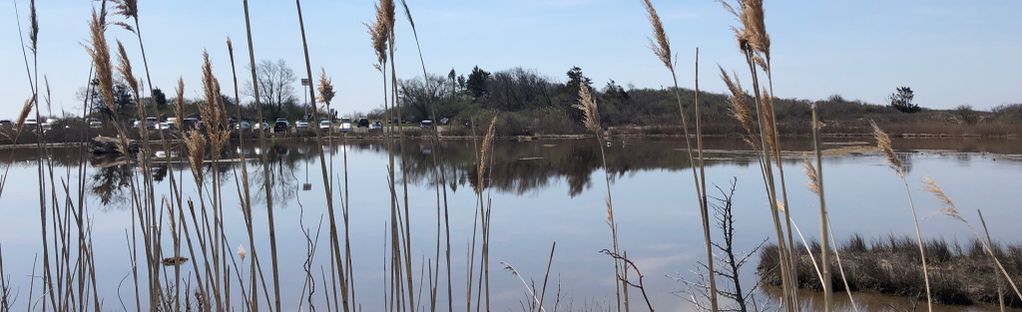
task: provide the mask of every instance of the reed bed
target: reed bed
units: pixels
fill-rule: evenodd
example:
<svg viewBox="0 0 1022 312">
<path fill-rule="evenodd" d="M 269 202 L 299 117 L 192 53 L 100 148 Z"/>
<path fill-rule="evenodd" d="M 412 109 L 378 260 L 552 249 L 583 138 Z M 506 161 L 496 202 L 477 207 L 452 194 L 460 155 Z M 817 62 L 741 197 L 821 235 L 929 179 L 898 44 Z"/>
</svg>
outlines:
<svg viewBox="0 0 1022 312">
<path fill-rule="evenodd" d="M 335 177 L 334 156 L 321 149 L 322 143 L 333 148 L 333 135 L 312 134 L 322 180 L 325 212 L 315 230 L 305 224 L 305 208 L 302 204 L 299 228 L 304 241 L 302 288 L 298 299 L 286 288 L 290 279 L 281 268 L 293 265 L 279 259 L 271 161 L 265 152 L 251 162 L 243 152 L 238 167 L 228 164 L 231 147 L 252 143 L 243 130 L 234 135 L 216 66 L 225 62 L 218 52 L 203 51 L 200 66 L 201 102 L 195 106 L 205 126 L 185 131 L 185 81 L 178 78 L 173 113 L 177 120 L 175 130 L 150 132 L 145 126 L 133 133 L 120 113 L 111 115 L 119 163 L 143 174 L 128 177 L 126 205 L 132 221 L 124 231 L 128 273 L 117 289 L 116 303 L 124 310 L 176 311 L 291 310 L 283 304 L 297 299 L 297 309 L 358 311 L 374 309 L 355 294 L 370 288 L 355 280 L 351 228 L 350 210 L 347 135 L 341 135 L 343 177 Z M 824 165 L 816 107 L 811 107 L 815 162 L 807 158 L 805 167 L 819 201 L 821 245 L 804 242 L 796 248 L 795 233 L 802 237 L 796 221 L 791 217 L 774 102 L 770 46 L 762 0 L 739 0 L 736 5 L 722 2 L 740 23 L 733 29 L 751 81 L 752 95 L 742 87 L 737 72 L 719 71 L 730 92 L 730 110 L 741 127 L 745 141 L 755 151 L 773 223 L 775 246 L 764 249 L 760 270 L 764 280 L 782 287 L 782 310 L 800 310 L 799 288 L 823 289 L 826 309 L 831 310 L 833 289 L 847 290 L 854 307 L 852 289 L 925 295 L 929 304 L 981 301 L 1019 307 L 1022 297 L 1015 282 L 1020 270 L 1018 247 L 1001 248 L 974 228 L 934 180 L 925 180 L 922 185 L 945 205 L 942 213 L 970 227 L 977 239 L 968 250 L 937 241 L 924 242 L 905 171 L 887 135 L 874 123 L 874 134 L 880 148 L 907 189 L 917 240 L 891 238 L 868 246 L 859 238 L 835 249 L 824 189 Z M 413 212 L 426 207 L 409 199 L 410 162 L 404 157 L 408 138 L 401 127 L 405 102 L 399 90 L 396 59 L 396 1 L 379 0 L 372 23 L 367 24 L 370 45 L 377 58 L 374 67 L 380 72 L 386 117 L 399 125 L 389 125 L 382 138 L 388 153 L 386 172 L 389 205 L 383 266 L 383 306 L 391 311 L 495 310 L 491 274 L 493 214 L 493 179 L 501 115 L 495 110 L 475 151 L 472 232 L 462 260 L 452 245 L 447 171 L 439 127 L 423 133 L 433 151 L 430 166 L 434 187 L 436 228 L 413 228 Z M 45 136 L 35 133 L 41 264 L 35 265 L 26 298 L 28 310 L 97 311 L 114 307 L 113 298 L 102 298 L 97 275 L 93 233 L 93 212 L 86 197 L 87 163 L 85 142 L 77 146 L 82 155 L 74 170 L 56 171 Z M 137 0 L 103 0 L 96 2 L 88 23 L 89 37 L 85 48 L 92 62 L 87 82 L 95 80 L 99 103 L 88 97 L 83 101 L 83 114 L 100 104 L 116 113 L 114 85 L 123 82 L 135 104 L 155 95 Z M 694 63 L 695 88 L 691 107 L 684 106 L 674 52 L 663 23 L 651 0 L 642 1 L 652 31 L 651 48 L 671 76 L 684 141 L 703 232 L 710 311 L 721 311 L 716 280 L 714 243 L 711 237 L 704 149 L 704 116 L 699 87 L 699 48 Z M 606 149 L 610 133 L 602 122 L 596 93 L 583 83 L 577 91 L 585 129 L 595 137 L 604 171 L 606 222 L 610 230 L 610 247 L 604 251 L 614 266 L 615 302 L 582 309 L 631 311 L 629 290 L 638 290 L 644 302 L 634 308 L 656 310 L 641 269 L 620 243 Z M 48 81 L 39 75 L 39 19 L 34 1 L 29 1 L 28 40 L 22 46 L 30 95 L 17 116 L 11 141 L 18 142 L 32 113 L 41 121 L 43 103 L 52 116 Z M 520 280 L 528 294 L 528 310 L 546 311 L 547 292 L 557 243 L 551 247 L 541 287 L 531 284 L 508 262 L 498 262 Z M 269 262 L 261 256 L 267 246 L 257 240 L 255 206 L 249 164 L 261 166 Z M 336 91 L 326 69 L 321 67 L 318 84 L 309 84 L 307 93 L 330 110 Z M 11 311 L 19 301 L 4 266 L 4 249 L 0 244 L 0 311 Z M 301 0 L 295 2 L 307 80 L 313 81 L 313 59 Z M 248 0 L 242 0 L 251 80 L 259 81 Z M 400 2 L 413 34 L 424 79 L 429 80 L 417 27 L 407 2 Z M 117 28 L 131 34 L 141 54 L 132 55 L 121 41 L 108 39 Z M 233 41 L 226 39 L 235 102 L 240 103 Z M 245 241 L 231 241 L 230 219 L 241 215 Z M 156 145 L 165 153 L 178 152 L 188 160 L 177 170 L 169 158 L 157 159 Z M 167 193 L 156 190 L 160 183 L 149 173 L 162 168 L 168 171 Z M 258 82 L 251 87 L 259 121 L 265 118 Z M 451 262 L 465 262 L 464 288 L 451 277 L 457 273 Z M 993 276 L 998 280 L 963 291 L 952 286 L 987 280 Z M 259 130 L 255 145 L 268 151 L 271 138 Z M 153 113 L 145 105 L 135 105 L 134 115 L 142 121 Z M 131 60 L 140 57 L 145 75 L 142 85 Z M 434 246 L 412 248 L 422 235 L 434 240 Z M 320 235 L 325 222 L 328 252 L 323 256 Z M 892 259 L 896 266 L 879 265 L 876 253 Z M 314 104 L 309 108 L 314 121 L 320 120 L 321 111 Z M 432 118 L 437 118 L 434 98 L 426 102 Z M 556 311 L 562 300 L 559 284 L 552 308 Z M 834 283 L 832 265 L 837 265 L 842 284 Z M 7 180 L 7 168 L 0 178 L 0 197 Z M 234 195 L 227 184 L 229 171 L 234 177 Z M 186 188 L 185 170 L 189 173 L 194 190 Z M 455 290 L 464 290 L 464 298 L 455 298 Z M 240 104 L 232 114 L 242 119 Z M 89 125 L 81 124 L 82 140 Z"/>
<path fill-rule="evenodd" d="M 867 239 L 859 235 L 852 235 L 833 251 L 839 252 L 847 273 L 847 284 L 833 283 L 835 291 L 874 292 L 909 297 L 921 301 L 925 300 L 925 284 L 919 262 L 918 247 L 914 237 L 887 236 Z M 1000 292 L 996 284 L 991 282 L 999 275 L 1003 277 L 987 252 L 986 241 L 973 240 L 963 245 L 957 242 L 936 239 L 925 241 L 925 248 L 930 260 L 933 299 L 935 303 L 951 305 L 968 305 L 978 303 L 988 303 L 997 304 Z M 765 283 L 780 286 L 780 277 L 775 270 L 768 269 L 779 264 L 772 244 L 764 249 L 758 270 Z M 994 245 L 991 250 L 1003 261 L 1006 269 L 1012 272 L 1020 272 L 1020 246 Z M 821 291 L 822 287 L 817 274 L 811 271 L 812 262 L 806 254 L 795 258 L 803 264 L 797 274 L 801 277 L 799 287 Z M 1021 307 L 1022 303 L 1018 296 L 1004 296 L 1006 306 Z M 820 242 L 812 241 L 808 246 L 816 253 L 822 252 Z M 1012 278 L 1019 278 L 1018 273 L 1013 273 Z M 831 258 L 832 266 L 838 262 Z M 841 276 L 833 276 L 836 280 Z"/>
</svg>

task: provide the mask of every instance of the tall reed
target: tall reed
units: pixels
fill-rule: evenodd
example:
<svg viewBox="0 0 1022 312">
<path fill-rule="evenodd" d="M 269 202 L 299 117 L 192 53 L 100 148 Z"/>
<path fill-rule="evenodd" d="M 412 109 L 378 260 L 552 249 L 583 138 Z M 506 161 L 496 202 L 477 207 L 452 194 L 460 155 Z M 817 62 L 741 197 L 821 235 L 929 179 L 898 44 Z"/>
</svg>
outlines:
<svg viewBox="0 0 1022 312">
<path fill-rule="evenodd" d="M 928 311 L 932 311 L 932 295 L 930 285 L 928 268 L 924 245 L 922 238 L 917 212 L 906 177 L 906 173 L 902 161 L 895 152 L 890 138 L 875 122 L 871 122 L 874 138 L 876 141 L 877 147 L 886 159 L 890 168 L 894 171 L 903 184 L 908 200 L 910 210 L 912 214 L 916 240 L 919 249 L 921 265 L 922 266 L 926 291 Z"/>
<path fill-rule="evenodd" d="M 821 248 L 822 283 L 824 295 L 824 307 L 825 311 L 830 311 L 833 305 L 831 277 L 829 256 L 830 252 L 829 225 L 829 219 L 826 207 L 824 188 L 822 158 L 822 154 L 819 131 L 821 130 L 821 125 L 818 119 L 817 111 L 817 107 L 815 104 L 811 106 L 812 114 L 812 133 L 816 164 L 814 168 L 807 160 L 807 174 L 811 182 L 810 189 L 818 195 L 820 210 L 820 234 L 822 247 Z"/>
<path fill-rule="evenodd" d="M 685 109 L 682 102 L 674 60 L 669 40 L 661 20 L 651 0 L 643 1 L 655 40 L 651 39 L 651 48 L 654 53 L 670 73 L 673 81 L 673 91 L 676 99 L 686 145 L 686 151 L 692 172 L 693 184 L 698 201 L 698 206 L 703 227 L 704 243 L 709 274 L 710 302 L 712 311 L 719 311 L 717 296 L 716 279 L 714 275 L 714 264 L 712 252 L 712 240 L 709 234 L 709 219 L 705 191 L 705 170 L 703 166 L 701 146 L 701 132 L 699 125 L 698 90 L 695 95 L 696 135 L 698 154 L 699 158 L 694 157 L 690 134 Z M 696 80 L 698 80 L 698 69 L 696 68 Z M 698 55 L 695 66 L 698 67 Z"/>
<path fill-rule="evenodd" d="M 940 213 L 962 223 L 967 226 L 974 236 L 975 240 L 981 243 L 984 252 L 988 255 L 995 264 L 1000 273 L 1004 276 L 1008 284 L 1021 301 L 1022 299 L 1022 293 L 1010 275 L 997 257 L 989 243 L 981 237 L 976 229 L 959 212 L 956 206 L 951 199 L 935 181 L 928 177 L 923 177 L 923 183 L 926 191 L 932 194 L 944 207 L 940 209 Z"/>
<path fill-rule="evenodd" d="M 256 267 L 255 262 L 256 252 L 253 225 L 253 219 L 247 162 L 248 162 L 245 153 L 237 153 L 240 160 L 242 193 L 239 195 L 249 243 L 249 249 L 252 253 L 253 259 L 250 263 L 249 273 L 250 279 L 249 309 L 253 311 L 257 311 L 258 294 L 257 290 L 258 286 L 256 282 Z M 235 101 L 238 104 L 235 111 L 238 121 L 242 120 L 240 100 L 237 75 L 236 70 L 233 44 L 232 40 L 228 36 L 226 43 L 230 60 Z M 244 150 L 245 142 L 245 132 L 242 128 L 238 130 L 238 146 L 239 150 Z M 240 249 L 240 257 L 244 261 L 246 253 L 244 249 Z M 178 123 L 182 122 L 179 118 Z"/>
<path fill-rule="evenodd" d="M 451 304 L 453 300 L 451 280 L 450 229 L 448 214 L 447 185 L 446 169 L 442 164 L 442 150 L 439 145 L 441 136 L 439 127 L 432 127 L 431 145 L 435 152 L 431 154 L 433 161 L 432 172 L 435 178 L 435 190 L 437 194 L 437 220 L 436 265 L 434 269 L 434 282 L 431 292 L 431 311 L 436 309 L 437 283 L 439 283 L 440 265 L 440 249 L 441 201 L 443 208 L 443 224 L 445 229 L 446 245 L 445 253 L 446 259 L 448 310 L 453 311 Z M 428 82 L 429 78 L 422 51 L 416 26 L 409 7 L 406 0 L 400 0 L 412 30 L 423 73 L 423 78 L 428 89 L 432 87 Z M 436 111 L 435 100 L 431 95 L 427 100 L 430 114 L 434 120 L 438 117 Z M 434 94 L 431 90 L 428 94 Z"/>
<path fill-rule="evenodd" d="M 611 233 L 612 253 L 616 255 L 620 254 L 619 249 L 617 226 L 615 219 L 611 189 L 609 167 L 607 166 L 606 155 L 604 144 L 604 130 L 601 123 L 598 105 L 587 85 L 580 83 L 579 96 L 579 102 L 575 104 L 575 108 L 583 112 L 583 125 L 595 136 L 597 145 L 599 147 L 602 164 L 604 171 L 605 189 L 606 221 Z M 615 293 L 619 311 L 623 306 L 626 311 L 629 309 L 627 293 L 627 287 L 629 286 L 624 283 L 625 279 L 625 266 L 622 260 L 613 257 L 614 263 L 616 294 Z"/>
<path fill-rule="evenodd" d="M 327 167 L 327 163 L 322 148 L 316 148 L 320 162 L 322 178 L 324 187 L 324 193 L 328 212 L 331 247 L 333 255 L 333 260 L 337 268 L 339 281 L 343 298 L 342 301 L 344 311 L 349 311 L 348 300 L 348 282 L 345 274 L 344 263 L 339 242 L 339 237 L 336 222 L 336 217 L 333 202 L 333 189 L 332 184 Z M 313 78 L 311 60 L 308 45 L 308 41 L 305 30 L 304 19 L 300 0 L 296 0 L 296 6 L 302 40 L 304 54 L 306 66 L 307 78 L 311 82 Z M 308 86 L 308 91 L 312 99 L 316 99 L 316 92 L 315 85 L 310 83 Z M 322 139 L 319 131 L 314 131 L 317 147 L 321 145 Z M 313 107 L 311 108 L 313 120 L 319 120 L 318 108 Z"/>
<path fill-rule="evenodd" d="M 274 289 L 274 307 L 278 312 L 280 309 L 280 298 L 279 275 L 277 251 L 276 228 L 273 213 L 273 204 L 270 173 L 270 169 L 266 152 L 261 155 L 266 204 L 270 246 L 272 273 Z M 248 0 L 243 0 L 243 5 L 245 17 L 246 31 L 249 54 L 249 63 L 253 93 L 254 103 L 257 109 L 258 122 L 264 119 L 262 105 L 260 102 L 257 71 L 250 18 Z M 264 131 L 258 131 L 259 145 L 262 150 L 267 150 L 266 140 L 266 136 Z"/>
<path fill-rule="evenodd" d="M 777 238 L 782 280 L 782 295 L 785 308 L 789 310 L 799 310 L 797 287 L 797 277 L 793 274 L 796 262 L 792 261 L 794 245 L 790 212 L 781 209 L 791 209 L 788 204 L 785 179 L 780 160 L 780 147 L 773 110 L 772 92 L 761 87 L 758 68 L 764 70 L 769 78 L 773 69 L 769 67 L 770 51 L 770 39 L 765 28 L 764 12 L 762 0 L 738 0 L 738 10 L 726 1 L 720 0 L 725 9 L 738 19 L 740 25 L 732 27 L 740 49 L 746 62 L 752 82 L 758 137 L 758 145 L 759 161 Z M 732 110 L 745 116 L 737 116 L 750 137 L 755 136 L 751 130 L 753 124 L 748 110 L 740 111 L 734 109 L 736 105 L 732 105 Z M 744 99 L 745 93 L 736 85 L 728 85 L 733 95 Z M 779 188 L 774 173 L 774 165 L 780 174 Z M 721 70 L 725 83 L 729 82 L 726 73 Z M 787 214 L 783 224 L 780 219 L 780 213 Z M 749 137 L 748 142 L 756 141 Z"/>
</svg>

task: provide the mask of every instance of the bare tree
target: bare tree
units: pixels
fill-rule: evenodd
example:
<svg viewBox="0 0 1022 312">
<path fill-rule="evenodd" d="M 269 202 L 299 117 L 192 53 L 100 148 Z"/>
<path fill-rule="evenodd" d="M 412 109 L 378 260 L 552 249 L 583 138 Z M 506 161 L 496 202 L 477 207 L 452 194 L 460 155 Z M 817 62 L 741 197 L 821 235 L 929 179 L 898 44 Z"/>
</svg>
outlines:
<svg viewBox="0 0 1022 312">
<path fill-rule="evenodd" d="M 298 100 L 295 94 L 295 84 L 300 81 L 293 70 L 286 63 L 283 59 L 278 59 L 277 61 L 265 60 L 260 61 L 256 67 L 258 75 L 259 91 L 260 100 L 264 105 L 268 105 L 278 112 L 283 110 L 284 105 L 297 103 Z M 245 94 L 251 97 L 254 94 L 250 80 L 245 89 Z"/>
<path fill-rule="evenodd" d="M 756 254 L 766 241 L 764 240 L 751 250 L 746 252 L 735 251 L 734 247 L 735 235 L 735 221 L 733 211 L 733 199 L 736 189 L 737 179 L 733 177 L 727 190 L 717 186 L 716 187 L 721 197 L 712 197 L 717 203 L 712 205 L 717 228 L 723 240 L 714 240 L 713 246 L 716 251 L 714 257 L 719 269 L 715 269 L 714 274 L 719 277 L 723 278 L 724 283 L 717 286 L 717 295 L 732 300 L 733 306 L 722 305 L 719 311 L 751 311 L 749 304 L 755 291 L 759 286 L 758 284 L 747 290 L 743 289 L 740 278 L 742 268 L 750 259 L 752 255 Z M 674 278 L 689 287 L 687 290 L 677 291 L 675 295 L 681 296 L 703 310 L 710 310 L 702 304 L 709 298 L 709 288 L 705 282 L 709 279 L 706 275 L 707 267 L 706 263 L 698 262 L 700 270 L 696 270 L 698 279 L 692 280 L 678 277 Z M 726 287 L 729 282 L 731 287 Z"/>
</svg>

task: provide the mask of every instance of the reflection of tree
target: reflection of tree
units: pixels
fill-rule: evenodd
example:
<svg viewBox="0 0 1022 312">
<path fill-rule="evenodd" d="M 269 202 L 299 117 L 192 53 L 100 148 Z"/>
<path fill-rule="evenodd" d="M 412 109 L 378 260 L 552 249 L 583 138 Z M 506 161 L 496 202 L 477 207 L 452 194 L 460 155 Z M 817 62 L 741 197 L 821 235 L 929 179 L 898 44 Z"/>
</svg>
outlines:
<svg viewBox="0 0 1022 312">
<path fill-rule="evenodd" d="M 598 147 L 581 141 L 563 140 L 555 141 L 521 142 L 499 141 L 494 146 L 492 173 L 488 185 L 497 191 L 522 194 L 547 187 L 564 180 L 571 196 L 579 195 L 590 186 L 594 172 L 604 169 L 600 163 Z M 264 180 L 260 158 L 265 152 L 270 166 L 269 181 L 275 205 L 282 207 L 295 200 L 307 174 L 318 176 L 317 148 L 337 149 L 312 142 L 279 141 L 265 149 L 253 146 L 241 151 L 231 148 L 219 166 L 224 195 L 230 196 L 236 192 L 234 177 L 240 178 L 237 152 L 243 152 L 249 161 L 249 181 L 254 190 L 251 194 L 256 204 L 265 203 Z M 447 187 L 456 192 L 460 188 L 474 189 L 477 184 L 476 145 L 471 141 L 445 141 L 435 147 L 424 141 L 407 140 L 403 155 L 408 183 L 431 187 L 438 181 L 433 175 L 433 153 L 443 153 L 442 165 L 449 176 Z M 683 151 L 684 141 L 643 139 L 639 140 L 616 140 L 607 150 L 607 170 L 613 178 L 639 172 L 659 170 L 675 171 L 688 169 L 689 162 Z M 93 191 L 107 204 L 124 197 L 131 172 L 130 166 L 93 163 L 97 168 L 93 178 Z M 755 166 L 755 158 L 747 153 L 722 152 L 744 147 L 742 141 L 717 142 L 707 154 L 709 165 L 724 163 L 741 166 Z M 159 160 L 154 164 L 153 177 L 156 182 L 167 183 L 165 176 L 187 169 L 182 160 L 173 160 L 170 170 Z M 365 140 L 349 143 L 349 149 L 382 155 L 386 153 L 386 147 L 378 142 Z M 61 156 L 55 163 L 67 162 L 68 167 L 77 164 L 73 157 Z M 911 153 L 902 153 L 907 171 L 912 169 Z M 208 180 L 213 177 L 208 164 L 204 173 Z M 797 158 L 785 158 L 785 162 L 799 163 Z M 338 164 L 333 170 L 344 170 Z M 190 180 L 190 173 L 185 173 L 184 177 Z M 394 150 L 397 154 L 400 150 L 396 145 Z M 321 179 L 311 179 L 314 184 Z"/>
<path fill-rule="evenodd" d="M 602 169 L 598 147 L 571 140 L 550 142 L 498 142 L 494 147 L 494 160 L 492 175 L 488 184 L 496 190 L 521 194 L 544 187 L 562 178 L 568 183 L 570 196 L 576 196 L 590 186 L 593 172 Z M 676 148 L 682 147 L 678 142 L 642 141 L 615 145 L 607 149 L 608 171 L 613 177 L 644 170 L 680 170 L 688 168 L 689 162 Z M 471 141 L 447 141 L 431 152 L 444 153 L 445 167 L 454 174 L 450 186 L 453 191 L 458 185 L 475 187 L 477 180 L 474 149 Z M 405 157 L 408 164 L 408 179 L 412 182 L 422 184 L 435 184 L 430 167 L 432 159 L 421 149 L 406 149 Z M 748 164 L 748 159 L 738 158 L 732 161 L 742 164 Z"/>
<path fill-rule="evenodd" d="M 133 175 L 133 165 L 114 165 L 112 166 L 98 168 L 92 177 L 90 187 L 93 194 L 97 195 L 103 207 L 116 208 L 126 207 L 123 205 L 128 202 L 129 185 Z"/>
</svg>

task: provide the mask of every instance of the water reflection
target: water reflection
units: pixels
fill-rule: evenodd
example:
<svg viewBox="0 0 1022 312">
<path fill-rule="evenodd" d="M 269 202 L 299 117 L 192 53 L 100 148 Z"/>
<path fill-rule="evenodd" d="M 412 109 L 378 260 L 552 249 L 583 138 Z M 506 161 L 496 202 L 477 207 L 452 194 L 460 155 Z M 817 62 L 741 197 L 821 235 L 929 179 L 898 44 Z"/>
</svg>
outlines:
<svg viewBox="0 0 1022 312">
<path fill-rule="evenodd" d="M 222 182 L 229 187 L 239 174 L 241 156 L 247 159 L 251 186 L 262 186 L 265 179 L 258 161 L 265 156 L 270 166 L 269 179 L 274 200 L 286 205 L 301 190 L 309 191 L 320 180 L 316 174 L 310 182 L 310 165 L 313 173 L 318 171 L 318 152 L 321 148 L 337 173 L 341 171 L 341 153 L 344 148 L 353 153 L 364 152 L 385 155 L 390 148 L 403 166 L 408 184 L 432 187 L 441 182 L 433 168 L 435 158 L 440 161 L 448 183 L 446 187 L 455 192 L 462 188 L 474 189 L 477 184 L 477 141 L 442 141 L 437 147 L 426 141 L 407 141 L 403 150 L 399 144 L 389 146 L 376 141 L 356 141 L 343 145 L 338 142 L 331 146 L 305 141 L 276 141 L 266 149 L 248 144 L 245 148 L 235 147 L 226 150 L 217 167 Z M 559 140 L 528 142 L 497 142 L 494 147 L 494 161 L 488 186 L 499 192 L 521 195 L 564 181 L 572 198 L 592 186 L 593 172 L 603 170 L 598 147 L 589 140 Z M 624 139 L 612 141 L 607 150 L 607 170 L 613 179 L 643 171 L 659 170 L 676 171 L 688 169 L 690 163 L 681 140 Z M 131 180 L 137 172 L 134 161 L 125 157 L 87 156 L 91 169 L 90 189 L 105 206 L 118 207 L 127 202 Z M 962 164 L 968 164 L 975 153 L 1022 153 L 1022 144 L 1005 144 L 1006 139 L 900 139 L 894 143 L 902 150 L 935 150 L 954 153 L 954 158 Z M 756 158 L 739 139 L 706 139 L 708 165 L 757 166 Z M 183 146 L 172 146 L 170 153 L 154 147 L 153 167 L 149 173 L 155 182 L 164 182 L 171 173 L 190 180 L 191 174 L 186 159 L 182 158 Z M 76 167 L 82 158 L 79 148 L 51 149 L 48 158 L 55 166 Z M 785 162 L 800 162 L 799 152 L 810 149 L 810 141 L 803 139 L 790 139 L 785 142 L 786 150 L 796 151 L 786 155 Z M 8 163 L 26 165 L 39 154 L 33 150 L 10 150 L 6 158 Z M 906 170 L 912 171 L 914 152 L 901 153 Z M 253 201 L 265 202 L 265 192 L 252 191 Z M 207 162 L 203 174 L 207 181 L 212 178 L 213 166 Z"/>
</svg>

